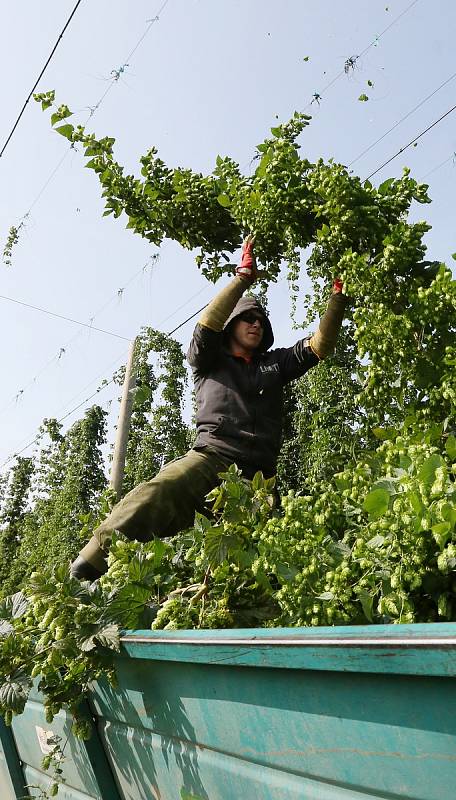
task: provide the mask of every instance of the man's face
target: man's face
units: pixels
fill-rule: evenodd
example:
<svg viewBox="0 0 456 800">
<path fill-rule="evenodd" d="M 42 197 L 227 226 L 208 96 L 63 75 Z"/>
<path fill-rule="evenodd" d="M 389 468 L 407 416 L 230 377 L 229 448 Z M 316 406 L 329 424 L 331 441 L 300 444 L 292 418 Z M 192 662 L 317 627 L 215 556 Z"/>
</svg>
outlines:
<svg viewBox="0 0 456 800">
<path fill-rule="evenodd" d="M 232 350 L 245 350 L 253 353 L 259 346 L 263 338 L 264 330 L 264 317 L 258 311 L 245 311 L 234 321 L 231 332 L 230 342 Z"/>
</svg>

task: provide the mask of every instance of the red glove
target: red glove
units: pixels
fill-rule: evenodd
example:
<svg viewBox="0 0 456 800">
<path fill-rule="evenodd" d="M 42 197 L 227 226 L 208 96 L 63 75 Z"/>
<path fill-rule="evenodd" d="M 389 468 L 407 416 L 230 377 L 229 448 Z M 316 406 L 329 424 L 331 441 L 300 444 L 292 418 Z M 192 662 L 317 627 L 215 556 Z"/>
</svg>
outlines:
<svg viewBox="0 0 456 800">
<path fill-rule="evenodd" d="M 343 283 L 341 279 L 340 278 L 336 278 L 333 283 L 333 293 L 336 294 L 342 293 L 343 289 Z"/>
<path fill-rule="evenodd" d="M 236 275 L 251 283 L 257 278 L 256 268 L 256 260 L 253 252 L 254 238 L 249 235 L 244 241 L 242 250 L 241 263 L 236 269 Z"/>
</svg>

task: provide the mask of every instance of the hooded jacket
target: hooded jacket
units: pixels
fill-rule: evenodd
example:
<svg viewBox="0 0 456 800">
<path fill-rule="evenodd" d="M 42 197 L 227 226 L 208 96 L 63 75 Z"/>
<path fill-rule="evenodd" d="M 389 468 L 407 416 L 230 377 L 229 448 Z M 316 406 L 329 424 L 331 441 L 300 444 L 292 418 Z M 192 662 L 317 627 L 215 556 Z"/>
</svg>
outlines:
<svg viewBox="0 0 456 800">
<path fill-rule="evenodd" d="M 320 361 L 309 345 L 309 339 L 300 340 L 293 347 L 270 349 L 274 340 L 272 328 L 265 311 L 254 297 L 242 297 L 227 320 L 223 332 L 217 332 L 198 323 L 195 328 L 187 356 L 193 372 L 197 410 L 196 418 L 197 434 L 194 449 L 211 448 L 236 463 L 249 478 L 258 470 L 269 476 L 275 473 L 278 456 L 282 441 L 283 405 L 283 388 L 288 382 L 301 376 Z M 240 314 L 248 310 L 259 311 L 265 318 L 262 342 L 250 361 L 230 353 L 228 346 L 229 326 Z"/>
</svg>

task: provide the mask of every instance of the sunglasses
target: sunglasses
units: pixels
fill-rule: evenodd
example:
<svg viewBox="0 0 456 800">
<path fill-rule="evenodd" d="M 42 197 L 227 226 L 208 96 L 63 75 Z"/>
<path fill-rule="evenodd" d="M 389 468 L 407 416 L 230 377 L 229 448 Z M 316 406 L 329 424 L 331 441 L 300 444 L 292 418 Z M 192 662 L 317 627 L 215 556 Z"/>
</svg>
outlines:
<svg viewBox="0 0 456 800">
<path fill-rule="evenodd" d="M 264 317 L 260 314 L 254 312 L 246 311 L 241 313 L 238 318 L 243 321 L 249 324 L 253 324 L 258 321 L 260 325 L 263 329 L 264 325 Z"/>
</svg>

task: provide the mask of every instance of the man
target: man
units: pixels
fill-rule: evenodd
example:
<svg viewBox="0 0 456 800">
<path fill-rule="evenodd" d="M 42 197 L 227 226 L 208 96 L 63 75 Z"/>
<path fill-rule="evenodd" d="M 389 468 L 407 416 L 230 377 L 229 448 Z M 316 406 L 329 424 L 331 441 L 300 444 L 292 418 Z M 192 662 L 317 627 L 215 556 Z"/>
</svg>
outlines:
<svg viewBox="0 0 456 800">
<path fill-rule="evenodd" d="M 293 347 L 270 350 L 274 340 L 271 324 L 262 306 L 252 297 L 242 295 L 257 277 L 252 237 L 244 243 L 241 263 L 233 280 L 206 307 L 194 331 L 187 357 L 193 371 L 197 409 L 197 437 L 192 449 L 185 455 L 167 464 L 152 480 L 142 483 L 125 496 L 96 530 L 71 567 L 72 574 L 80 578 L 95 579 L 107 570 L 106 559 L 113 531 L 120 531 L 131 539 L 148 540 L 155 536 L 164 537 L 171 536 L 193 524 L 195 511 L 205 512 L 204 498 L 220 481 L 219 475 L 234 461 L 249 479 L 259 470 L 267 477 L 274 475 L 282 438 L 283 388 L 288 382 L 301 376 L 334 350 L 346 304 L 340 281 L 335 281 L 332 296 L 316 333 L 311 338 L 298 341 Z"/>
</svg>

